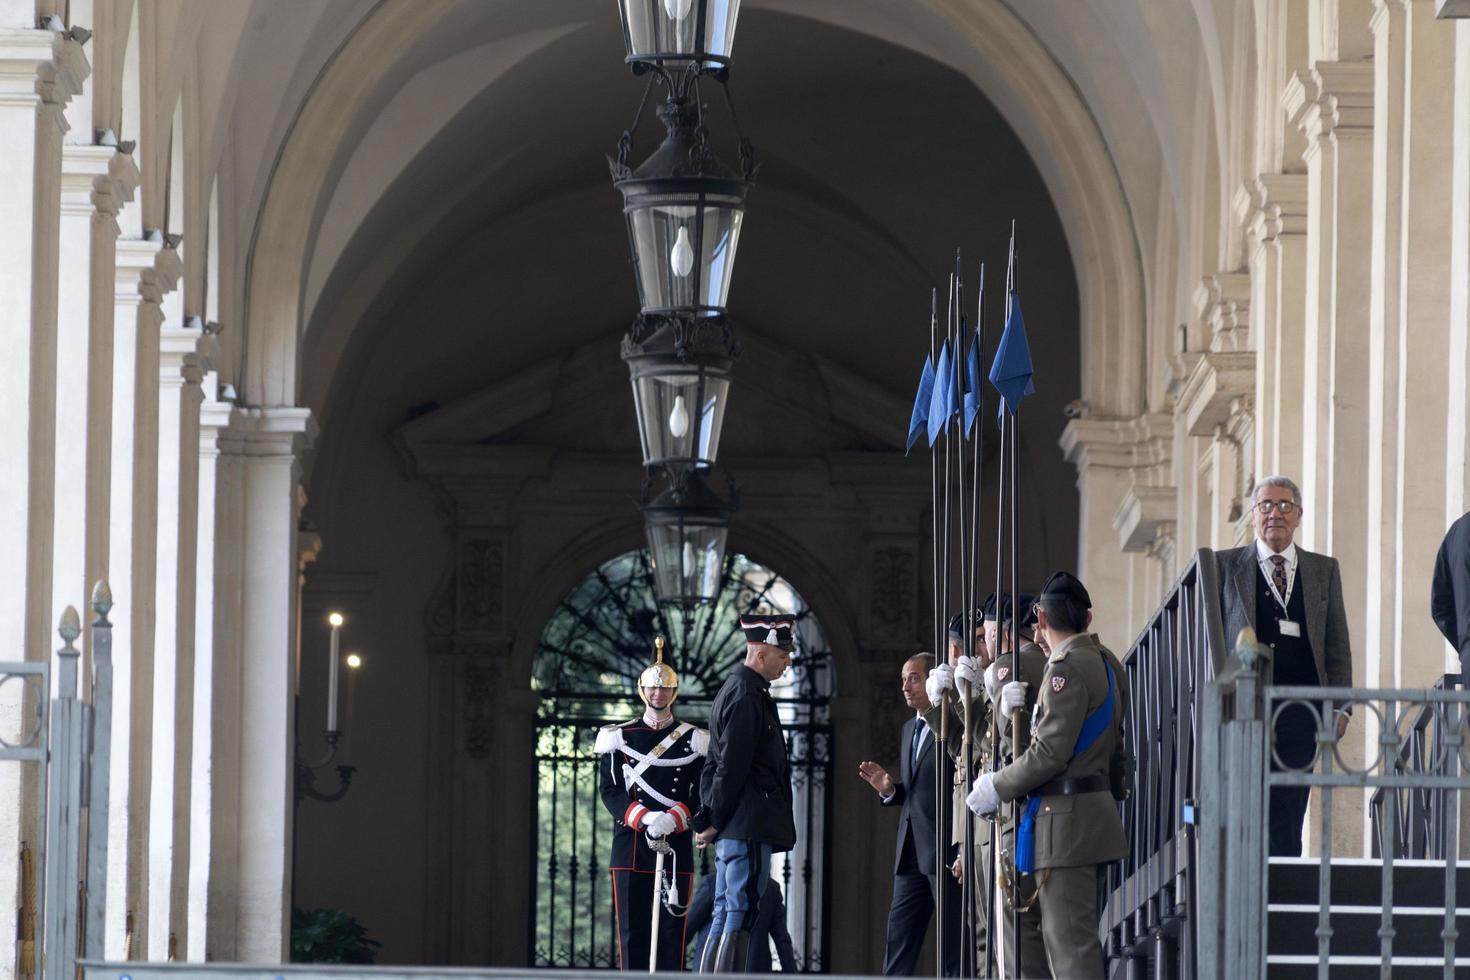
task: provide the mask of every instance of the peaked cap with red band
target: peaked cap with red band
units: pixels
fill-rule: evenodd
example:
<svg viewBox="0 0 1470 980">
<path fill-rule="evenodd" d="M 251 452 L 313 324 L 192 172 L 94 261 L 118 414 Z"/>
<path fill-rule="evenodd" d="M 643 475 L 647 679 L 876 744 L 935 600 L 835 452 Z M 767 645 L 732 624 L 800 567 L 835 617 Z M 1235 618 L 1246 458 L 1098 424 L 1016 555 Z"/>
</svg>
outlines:
<svg viewBox="0 0 1470 980">
<path fill-rule="evenodd" d="M 771 615 L 750 614 L 741 617 L 739 624 L 748 643 L 756 643 L 776 646 L 789 652 L 794 651 L 794 638 L 795 616 L 785 614 Z"/>
</svg>

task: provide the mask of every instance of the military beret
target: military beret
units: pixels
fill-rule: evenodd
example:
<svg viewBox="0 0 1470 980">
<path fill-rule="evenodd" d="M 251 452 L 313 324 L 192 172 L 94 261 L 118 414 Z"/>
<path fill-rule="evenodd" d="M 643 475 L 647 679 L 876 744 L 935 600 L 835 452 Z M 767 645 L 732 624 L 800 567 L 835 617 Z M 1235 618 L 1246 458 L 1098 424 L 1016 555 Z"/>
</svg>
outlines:
<svg viewBox="0 0 1470 980">
<path fill-rule="evenodd" d="M 739 623 L 747 642 L 777 646 L 789 652 L 794 650 L 794 635 L 795 617 L 788 614 L 765 615 L 759 614 L 749 614 L 741 617 Z"/>
<path fill-rule="evenodd" d="M 952 614 L 948 622 L 947 631 L 948 637 L 961 642 L 964 638 L 964 627 L 966 615 L 963 611 Z M 974 627 L 978 628 L 983 618 L 982 610 L 977 608 L 969 615 Z"/>
<path fill-rule="evenodd" d="M 1083 608 L 1092 609 L 1090 597 L 1083 583 L 1069 572 L 1061 571 L 1049 577 L 1039 597 L 1042 601 L 1066 601 L 1080 603 Z"/>
<path fill-rule="evenodd" d="M 1012 606 L 1010 593 L 997 594 L 993 592 L 987 599 L 984 606 L 984 620 L 991 622 L 1009 623 L 1012 615 Z M 1020 627 L 1026 628 L 1035 624 L 1034 608 L 1035 597 L 1027 593 L 1019 593 Z"/>
</svg>

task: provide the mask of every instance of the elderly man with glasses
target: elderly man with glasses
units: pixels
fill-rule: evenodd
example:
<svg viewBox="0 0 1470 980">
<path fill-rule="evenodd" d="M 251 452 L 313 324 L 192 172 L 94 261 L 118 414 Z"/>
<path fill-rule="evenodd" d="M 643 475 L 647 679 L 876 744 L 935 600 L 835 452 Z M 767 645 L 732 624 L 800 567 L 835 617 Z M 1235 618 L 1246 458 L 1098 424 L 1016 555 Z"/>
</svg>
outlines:
<svg viewBox="0 0 1470 980">
<path fill-rule="evenodd" d="M 1285 476 L 1271 476 L 1257 483 L 1252 495 L 1252 523 L 1256 539 L 1248 546 L 1219 552 L 1221 606 L 1226 642 L 1233 644 L 1241 628 L 1253 627 L 1259 640 L 1271 648 L 1274 685 L 1347 687 L 1352 685 L 1352 661 L 1338 560 L 1297 547 L 1293 540 L 1303 512 L 1300 489 Z M 1317 744 L 1318 716 L 1308 705 L 1298 703 L 1286 706 L 1274 719 L 1272 769 L 1302 770 L 1312 767 Z M 1300 856 L 1309 789 L 1304 786 L 1277 786 L 1269 791 L 1269 853 L 1273 856 Z M 1338 707 L 1332 719 L 1324 721 L 1340 740 L 1349 722 L 1347 709 Z"/>
</svg>

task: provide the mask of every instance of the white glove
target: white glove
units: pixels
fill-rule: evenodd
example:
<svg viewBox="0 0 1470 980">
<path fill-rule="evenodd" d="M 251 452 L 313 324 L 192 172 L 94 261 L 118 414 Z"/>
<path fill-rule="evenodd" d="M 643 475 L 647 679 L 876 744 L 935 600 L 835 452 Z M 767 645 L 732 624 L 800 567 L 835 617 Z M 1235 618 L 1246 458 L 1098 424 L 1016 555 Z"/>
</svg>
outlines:
<svg viewBox="0 0 1470 980">
<path fill-rule="evenodd" d="M 970 810 L 978 816 L 987 816 L 995 812 L 1000 807 L 1000 800 L 993 784 L 994 780 L 994 773 L 982 773 L 974 779 L 973 787 L 966 799 L 966 803 Z"/>
<path fill-rule="evenodd" d="M 650 837 L 663 837 L 675 832 L 678 828 L 674 817 L 666 811 L 646 813 L 643 817 L 642 824 L 645 831 Z"/>
<path fill-rule="evenodd" d="M 929 673 L 925 682 L 926 693 L 931 703 L 937 704 L 941 701 L 943 690 L 954 688 L 953 670 L 946 664 L 942 664 L 933 668 Z"/>
<path fill-rule="evenodd" d="M 981 671 L 978 660 L 972 657 L 961 656 L 954 670 L 956 687 L 962 696 L 968 700 L 971 696 L 970 692 L 974 689 L 976 680 L 979 676 Z"/>
<path fill-rule="evenodd" d="M 1013 713 L 1024 706 L 1028 684 L 1026 682 L 1012 681 L 1004 685 L 1000 690 L 998 708 L 1000 715 L 1008 721 Z"/>
<path fill-rule="evenodd" d="M 996 694 L 996 682 L 997 663 L 993 661 L 985 668 L 984 679 L 984 686 L 987 697 L 993 702 Z"/>
</svg>

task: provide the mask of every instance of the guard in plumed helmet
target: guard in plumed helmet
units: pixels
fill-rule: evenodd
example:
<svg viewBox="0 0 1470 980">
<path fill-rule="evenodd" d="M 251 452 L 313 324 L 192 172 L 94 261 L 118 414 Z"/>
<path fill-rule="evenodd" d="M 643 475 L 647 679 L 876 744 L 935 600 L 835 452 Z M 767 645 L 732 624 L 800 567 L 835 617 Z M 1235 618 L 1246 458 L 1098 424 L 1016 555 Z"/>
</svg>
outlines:
<svg viewBox="0 0 1470 980">
<path fill-rule="evenodd" d="M 768 688 L 789 667 L 795 646 L 795 618 L 788 615 L 748 615 L 739 620 L 746 647 L 745 661 L 730 672 L 711 706 L 709 753 L 701 784 L 702 807 L 693 820 L 699 846 L 715 845 L 717 877 L 710 931 L 699 961 L 701 972 L 747 972 L 750 936 L 769 877 L 772 854 L 790 850 L 795 844 L 791 776 L 780 719 Z"/>
<path fill-rule="evenodd" d="M 599 761 L 601 799 L 615 820 L 610 868 L 619 938 L 620 969 L 642 971 L 649 970 L 658 859 L 653 847 L 670 846 L 664 857 L 658 932 L 658 970 L 682 970 L 686 940 L 684 912 L 691 898 L 694 870 L 690 819 L 699 808 L 699 786 L 709 742 L 708 731 L 674 719 L 671 709 L 680 685 L 677 673 L 663 659 L 663 638 L 656 640 L 656 659 L 639 675 L 638 692 L 646 708 L 639 718 L 600 729 L 595 746 Z"/>
<path fill-rule="evenodd" d="M 1049 651 L 1027 748 L 1003 769 L 978 775 L 966 803 L 980 816 L 996 813 L 1004 802 L 1023 801 L 1014 859 L 1016 871 L 1034 874 L 1038 887 L 1042 934 L 1050 969 L 1056 977 L 1103 978 L 1104 965 L 1098 935 L 1099 876 L 1104 865 L 1127 856 L 1128 846 L 1114 796 L 1113 774 L 1119 765 L 1129 701 L 1127 677 L 1120 663 L 1087 628 L 1091 625 L 1090 598 L 1081 581 L 1062 571 L 1049 578 L 1036 602 L 1037 628 Z M 1032 966 L 1022 950 L 1022 974 L 1029 977 Z"/>
</svg>

